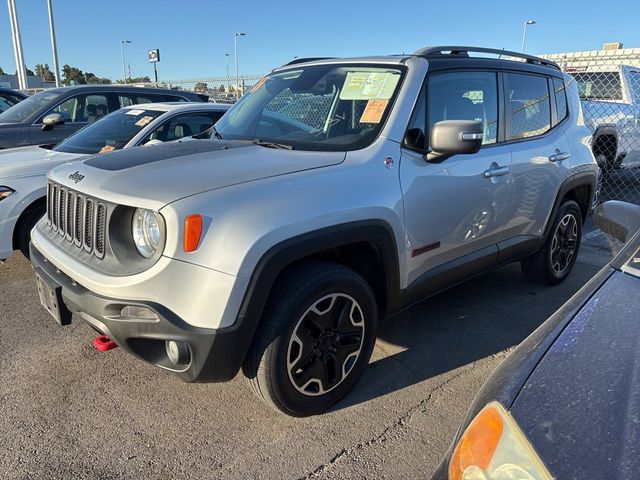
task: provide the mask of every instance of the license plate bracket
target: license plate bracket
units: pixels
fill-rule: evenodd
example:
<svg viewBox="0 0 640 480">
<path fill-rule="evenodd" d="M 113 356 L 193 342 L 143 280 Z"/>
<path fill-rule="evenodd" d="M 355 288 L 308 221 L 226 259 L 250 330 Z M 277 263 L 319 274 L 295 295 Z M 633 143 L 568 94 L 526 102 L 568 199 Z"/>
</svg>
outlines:
<svg viewBox="0 0 640 480">
<path fill-rule="evenodd" d="M 36 272 L 35 277 L 41 304 L 60 325 L 63 326 L 71 324 L 72 313 L 66 306 L 62 298 L 62 287 L 59 285 L 51 285 L 41 276 Z"/>
</svg>

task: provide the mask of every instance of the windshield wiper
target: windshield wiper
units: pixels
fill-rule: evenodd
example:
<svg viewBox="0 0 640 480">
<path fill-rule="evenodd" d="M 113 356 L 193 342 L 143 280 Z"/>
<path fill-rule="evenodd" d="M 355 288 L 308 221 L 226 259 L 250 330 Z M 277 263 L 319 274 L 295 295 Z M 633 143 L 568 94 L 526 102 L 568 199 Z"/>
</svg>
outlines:
<svg viewBox="0 0 640 480">
<path fill-rule="evenodd" d="M 200 133 L 192 136 L 192 138 L 197 139 L 210 139 L 212 134 L 214 135 L 216 139 L 221 140 L 223 139 L 222 135 L 219 133 L 214 124 L 211 127 Z"/>
<path fill-rule="evenodd" d="M 278 143 L 266 141 L 264 141 L 260 139 L 254 139 L 250 141 L 252 144 L 269 148 L 292 150 L 295 148 L 291 145 Z"/>
</svg>

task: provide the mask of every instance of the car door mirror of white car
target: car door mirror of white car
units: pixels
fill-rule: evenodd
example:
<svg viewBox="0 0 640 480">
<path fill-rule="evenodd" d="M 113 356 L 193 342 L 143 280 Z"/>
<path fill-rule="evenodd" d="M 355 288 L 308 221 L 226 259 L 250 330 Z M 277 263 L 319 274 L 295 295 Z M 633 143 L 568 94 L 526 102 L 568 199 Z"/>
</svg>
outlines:
<svg viewBox="0 0 640 480">
<path fill-rule="evenodd" d="M 61 114 L 57 113 L 52 113 L 45 116 L 42 121 L 43 125 L 42 127 L 42 131 L 48 131 L 53 129 L 55 125 L 60 125 L 65 123 L 65 119 Z"/>
<path fill-rule="evenodd" d="M 593 213 L 594 224 L 601 230 L 622 242 L 628 241 L 640 228 L 640 206 L 620 201 L 610 200 L 598 206 Z"/>
<path fill-rule="evenodd" d="M 465 120 L 444 120 L 434 124 L 430 133 L 430 142 L 431 150 L 426 156 L 427 161 L 433 163 L 439 163 L 454 155 L 461 154 L 472 154 L 478 152 L 482 145 L 483 137 L 483 124 L 481 121 Z"/>
<path fill-rule="evenodd" d="M 161 140 L 157 139 L 152 139 L 143 144 L 145 145 L 143 146 L 149 146 L 158 145 L 163 143 Z"/>
</svg>

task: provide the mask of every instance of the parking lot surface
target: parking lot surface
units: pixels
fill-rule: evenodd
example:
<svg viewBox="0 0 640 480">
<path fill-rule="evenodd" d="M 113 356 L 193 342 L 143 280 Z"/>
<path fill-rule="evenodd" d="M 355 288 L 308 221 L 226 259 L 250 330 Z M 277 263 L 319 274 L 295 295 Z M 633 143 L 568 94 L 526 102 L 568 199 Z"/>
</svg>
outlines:
<svg viewBox="0 0 640 480">
<path fill-rule="evenodd" d="M 586 235 L 576 267 L 566 282 L 557 288 L 545 288 L 524 281 L 518 264 L 509 265 L 442 293 L 383 323 L 370 366 L 356 388 L 328 414 L 304 419 L 286 418 L 267 408 L 253 397 L 240 376 L 228 384 L 188 384 L 117 349 L 101 354 L 91 345 L 95 332 L 80 322 L 61 329 L 40 306 L 29 262 L 15 254 L 0 270 L 0 478 L 11 478 L 136 478 L 428 478 L 436 468 L 479 386 L 510 351 L 560 306 L 611 258 L 611 248 L 605 236 L 592 231 Z"/>
</svg>

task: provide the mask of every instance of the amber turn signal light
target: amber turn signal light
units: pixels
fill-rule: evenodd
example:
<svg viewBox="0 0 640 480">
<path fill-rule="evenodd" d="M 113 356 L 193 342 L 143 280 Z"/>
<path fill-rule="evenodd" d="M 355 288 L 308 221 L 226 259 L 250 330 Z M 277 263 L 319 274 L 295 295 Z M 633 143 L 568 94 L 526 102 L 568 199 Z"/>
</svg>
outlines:
<svg viewBox="0 0 640 480">
<path fill-rule="evenodd" d="M 203 223 L 202 216 L 199 214 L 194 214 L 186 217 L 184 223 L 184 242 L 183 247 L 185 252 L 189 253 L 195 251 L 199 245 L 202 233 Z"/>
</svg>

